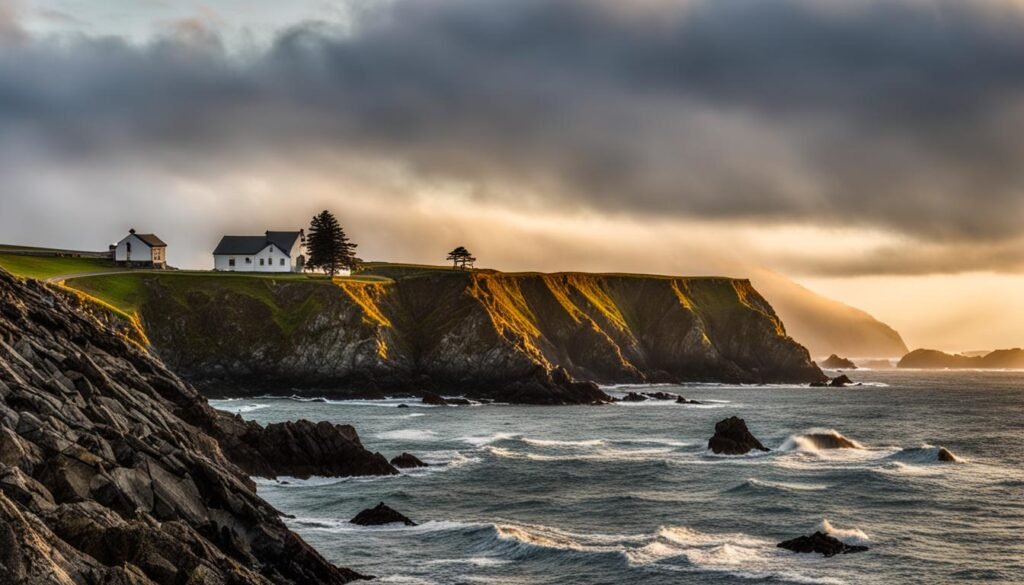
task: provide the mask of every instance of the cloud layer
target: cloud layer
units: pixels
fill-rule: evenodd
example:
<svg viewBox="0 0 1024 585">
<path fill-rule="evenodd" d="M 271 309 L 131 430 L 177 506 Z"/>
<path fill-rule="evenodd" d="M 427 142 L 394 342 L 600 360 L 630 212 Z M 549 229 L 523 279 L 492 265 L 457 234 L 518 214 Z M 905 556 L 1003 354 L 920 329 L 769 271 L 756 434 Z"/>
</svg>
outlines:
<svg viewBox="0 0 1024 585">
<path fill-rule="evenodd" d="M 225 49 L 215 32 L 196 27 L 142 46 L 110 38 L 27 39 L 11 15 L 0 14 L 0 32 L 10 43 L 0 54 L 0 184 L 6 221 L 39 205 L 40 193 L 58 193 L 69 206 L 114 205 L 125 197 L 167 196 L 166 181 L 216 182 L 230 176 L 285 166 L 331 180 L 341 161 L 380 161 L 422 181 L 467 184 L 466 202 L 558 213 L 580 212 L 690 221 L 794 223 L 891 231 L 927 249 L 878 250 L 878 272 L 944 271 L 1021 269 L 1024 220 L 1024 11 L 1009 1 L 913 0 L 707 0 L 623 2 L 612 0 L 397 0 L 370 11 L 343 31 L 323 23 L 284 30 L 267 50 L 242 55 Z M 873 272 L 859 259 L 838 265 L 819 259 L 790 261 L 812 272 Z"/>
</svg>

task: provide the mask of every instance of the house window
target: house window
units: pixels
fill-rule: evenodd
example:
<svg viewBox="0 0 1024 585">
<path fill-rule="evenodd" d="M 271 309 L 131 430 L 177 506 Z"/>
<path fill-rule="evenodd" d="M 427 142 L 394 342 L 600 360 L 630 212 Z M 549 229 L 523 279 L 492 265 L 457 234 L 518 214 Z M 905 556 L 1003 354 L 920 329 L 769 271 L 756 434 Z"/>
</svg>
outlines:
<svg viewBox="0 0 1024 585">
<path fill-rule="evenodd" d="M 286 259 L 282 258 L 280 260 L 280 265 L 283 266 L 285 265 L 285 260 Z"/>
<path fill-rule="evenodd" d="M 229 267 L 234 267 L 235 265 L 235 258 L 229 258 L 228 263 Z"/>
<path fill-rule="evenodd" d="M 251 264 L 252 262 L 252 258 L 250 257 L 246 257 L 245 262 L 246 260 L 246 264 Z"/>
<path fill-rule="evenodd" d="M 264 266 L 265 264 L 264 258 L 263 260 L 261 257 L 260 262 L 260 266 Z"/>
</svg>

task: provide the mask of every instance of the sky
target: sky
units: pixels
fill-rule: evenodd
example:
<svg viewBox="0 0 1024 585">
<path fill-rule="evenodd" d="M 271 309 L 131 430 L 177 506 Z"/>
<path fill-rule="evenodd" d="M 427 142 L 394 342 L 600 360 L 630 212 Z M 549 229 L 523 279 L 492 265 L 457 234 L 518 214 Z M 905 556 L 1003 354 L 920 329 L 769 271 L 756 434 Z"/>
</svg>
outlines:
<svg viewBox="0 0 1024 585">
<path fill-rule="evenodd" d="M 439 263 L 456 244 L 469 247 L 485 266 L 510 270 L 601 270 L 742 276 L 756 267 L 779 272 L 823 294 L 870 312 L 900 331 L 911 347 L 968 350 L 1024 346 L 1024 3 L 1012 0 L 296 0 L 0 0 L 0 242 L 101 249 L 132 227 L 164 238 L 172 265 L 204 269 L 220 236 L 304 227 L 321 208 L 334 210 L 365 259 Z"/>
</svg>

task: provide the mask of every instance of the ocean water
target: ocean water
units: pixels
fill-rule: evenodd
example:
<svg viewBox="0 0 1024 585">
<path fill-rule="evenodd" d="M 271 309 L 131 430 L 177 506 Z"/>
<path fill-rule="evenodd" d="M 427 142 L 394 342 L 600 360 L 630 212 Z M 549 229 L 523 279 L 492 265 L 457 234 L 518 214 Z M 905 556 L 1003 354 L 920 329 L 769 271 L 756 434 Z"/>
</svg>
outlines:
<svg viewBox="0 0 1024 585">
<path fill-rule="evenodd" d="M 429 407 L 407 400 L 411 408 L 396 408 L 402 400 L 326 402 L 267 399 L 214 401 L 214 405 L 264 423 L 304 418 L 354 424 L 367 447 L 392 457 L 406 450 L 432 465 L 393 477 L 259 481 L 259 493 L 291 518 L 286 522 L 333 562 L 379 577 L 381 583 L 632 583 L 797 583 L 854 584 L 1024 583 L 1024 372 L 858 371 L 850 376 L 869 385 L 838 390 L 791 387 L 657 386 L 707 403 L 689 406 L 656 401 L 595 407 L 535 407 L 523 406 Z M 747 456 L 713 456 L 705 448 L 716 421 L 737 414 L 772 452 Z M 870 545 L 869 552 L 826 558 L 777 549 L 776 543 L 824 527 L 846 542 Z M 418 522 L 420 526 L 357 527 L 346 521 L 381 500 Z M 817 450 L 802 434 L 835 431 L 861 444 L 863 449 Z M 944 465 L 934 460 L 938 446 L 950 448 L 964 462 Z"/>
</svg>

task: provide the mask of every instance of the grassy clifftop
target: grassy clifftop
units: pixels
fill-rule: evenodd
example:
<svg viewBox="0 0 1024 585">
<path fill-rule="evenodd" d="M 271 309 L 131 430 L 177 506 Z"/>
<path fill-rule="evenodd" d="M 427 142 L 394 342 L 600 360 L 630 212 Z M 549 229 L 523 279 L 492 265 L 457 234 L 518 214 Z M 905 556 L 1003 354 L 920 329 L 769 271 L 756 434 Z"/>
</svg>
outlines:
<svg viewBox="0 0 1024 585">
<path fill-rule="evenodd" d="M 422 389 L 455 390 L 484 395 L 524 380 L 547 380 L 560 368 L 576 378 L 610 383 L 652 381 L 731 381 L 742 382 L 811 381 L 822 377 L 804 349 L 789 337 L 772 308 L 748 281 L 725 278 L 685 278 L 618 274 L 465 272 L 403 265 L 372 265 L 357 279 L 328 280 L 289 275 L 282 277 L 176 273 L 130 273 L 73 279 L 68 285 L 137 319 L 155 350 L 181 373 L 214 385 L 261 384 L 285 388 L 309 386 L 331 389 Z"/>
</svg>

